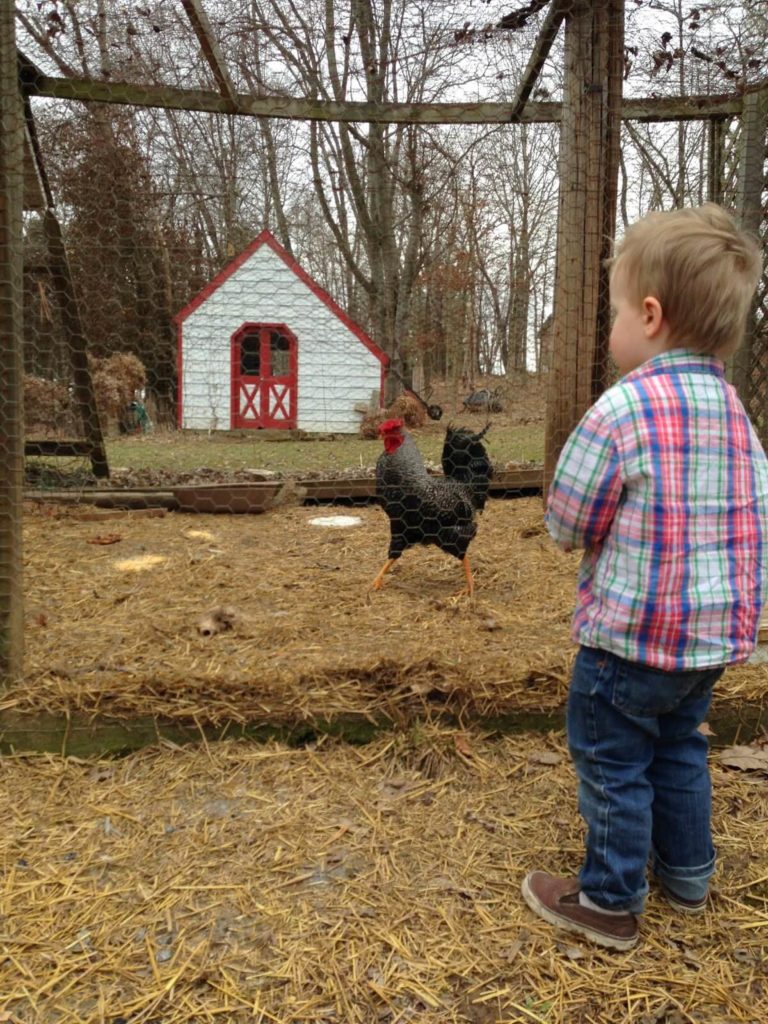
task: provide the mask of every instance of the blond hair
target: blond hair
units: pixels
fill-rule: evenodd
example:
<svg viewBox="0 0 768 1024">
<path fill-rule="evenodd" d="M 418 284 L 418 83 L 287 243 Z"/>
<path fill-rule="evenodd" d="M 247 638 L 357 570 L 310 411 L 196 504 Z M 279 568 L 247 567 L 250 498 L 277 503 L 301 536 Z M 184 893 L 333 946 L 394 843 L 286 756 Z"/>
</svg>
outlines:
<svg viewBox="0 0 768 1024">
<path fill-rule="evenodd" d="M 610 263 L 611 282 L 618 277 L 627 299 L 639 308 L 646 297 L 655 297 L 659 302 L 670 331 L 670 346 L 687 348 L 724 357 L 734 352 L 741 342 L 750 306 L 762 269 L 761 251 L 757 239 L 739 229 L 730 214 L 713 202 L 698 207 L 651 213 L 628 228 Z"/>
</svg>

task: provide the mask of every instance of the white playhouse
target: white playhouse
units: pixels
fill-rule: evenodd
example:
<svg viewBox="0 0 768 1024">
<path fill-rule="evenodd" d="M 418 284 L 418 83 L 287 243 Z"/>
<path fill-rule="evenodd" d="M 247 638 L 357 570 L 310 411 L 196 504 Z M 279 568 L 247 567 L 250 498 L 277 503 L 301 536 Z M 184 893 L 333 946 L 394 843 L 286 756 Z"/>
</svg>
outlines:
<svg viewBox="0 0 768 1024">
<path fill-rule="evenodd" d="M 281 428 L 320 432 L 355 433 L 362 417 L 355 407 L 380 400 L 388 358 L 276 241 L 266 229 L 175 317 L 178 335 L 178 424 L 181 428 L 211 430 Z"/>
</svg>

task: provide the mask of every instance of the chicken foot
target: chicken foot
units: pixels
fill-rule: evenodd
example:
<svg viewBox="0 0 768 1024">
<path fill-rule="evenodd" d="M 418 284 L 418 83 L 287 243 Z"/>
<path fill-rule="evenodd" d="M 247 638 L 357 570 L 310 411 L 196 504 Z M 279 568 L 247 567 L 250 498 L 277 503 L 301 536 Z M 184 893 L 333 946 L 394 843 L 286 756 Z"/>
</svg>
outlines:
<svg viewBox="0 0 768 1024">
<path fill-rule="evenodd" d="M 455 596 L 467 596 L 472 597 L 474 592 L 474 581 L 468 557 L 466 554 L 462 559 L 462 563 L 466 580 L 466 586 Z"/>
<path fill-rule="evenodd" d="M 382 587 L 384 577 L 394 564 L 397 559 L 389 558 L 373 582 L 371 588 L 373 590 L 380 590 Z"/>
</svg>

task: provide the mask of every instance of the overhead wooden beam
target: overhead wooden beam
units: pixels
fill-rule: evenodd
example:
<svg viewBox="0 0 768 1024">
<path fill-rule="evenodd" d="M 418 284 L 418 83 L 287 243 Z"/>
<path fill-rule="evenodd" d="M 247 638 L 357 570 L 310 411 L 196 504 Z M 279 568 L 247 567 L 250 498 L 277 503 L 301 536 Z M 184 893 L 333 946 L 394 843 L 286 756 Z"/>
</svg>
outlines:
<svg viewBox="0 0 768 1024">
<path fill-rule="evenodd" d="M 513 110 L 510 120 L 516 122 L 524 110 L 536 81 L 545 62 L 570 4 L 570 0 L 552 0 L 527 66 L 524 73 L 523 78 L 513 105 Z"/>
<path fill-rule="evenodd" d="M 265 97 L 237 94 L 234 110 L 230 100 L 213 91 L 182 89 L 171 87 L 41 75 L 25 80 L 26 95 L 49 98 L 217 113 L 236 113 L 249 116 L 322 121 L 430 124 L 509 124 L 516 107 L 510 103 L 418 104 L 397 103 L 381 104 L 311 100 L 277 96 Z M 706 96 L 654 99 L 626 99 L 622 106 L 621 118 L 642 121 L 666 121 L 689 120 L 740 114 L 745 96 L 729 94 L 715 97 Z M 528 102 L 514 121 L 518 123 L 541 123 L 558 122 L 561 118 L 561 104 L 554 102 Z"/>
<path fill-rule="evenodd" d="M 344 102 L 275 96 L 257 97 L 245 94 L 237 94 L 234 113 L 250 116 L 321 121 L 413 123 L 434 124 L 477 123 L 507 123 L 512 112 L 512 105 L 493 103 L 431 104 Z M 141 84 L 42 76 L 26 86 L 29 95 L 51 98 L 219 113 L 233 113 L 232 103 L 214 91 L 183 89 L 166 86 L 149 86 Z M 559 104 L 553 103 L 528 104 L 520 120 L 548 122 L 559 120 Z"/>
<path fill-rule="evenodd" d="M 233 83 L 230 77 L 222 54 L 206 13 L 200 0 L 182 0 L 182 4 L 196 34 L 203 53 L 210 67 L 222 97 L 232 106 L 232 112 L 236 112 L 237 104 L 237 94 Z"/>
</svg>

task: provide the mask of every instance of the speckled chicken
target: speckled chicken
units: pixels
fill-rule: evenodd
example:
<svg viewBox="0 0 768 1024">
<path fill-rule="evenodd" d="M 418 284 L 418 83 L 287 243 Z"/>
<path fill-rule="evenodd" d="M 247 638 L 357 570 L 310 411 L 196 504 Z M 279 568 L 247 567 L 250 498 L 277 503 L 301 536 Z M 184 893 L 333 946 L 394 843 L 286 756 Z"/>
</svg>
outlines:
<svg viewBox="0 0 768 1024">
<path fill-rule="evenodd" d="M 373 589 L 380 589 L 385 575 L 406 549 L 415 544 L 434 544 L 463 563 L 466 580 L 465 594 L 472 594 L 474 586 L 467 550 L 477 531 L 476 513 L 484 508 L 492 475 L 492 466 L 482 441 L 489 424 L 478 434 L 463 428 L 448 427 L 442 453 L 443 477 L 430 475 L 416 445 L 399 418 L 383 422 L 379 428 L 385 449 L 376 464 L 377 497 L 390 520 L 391 534 L 388 559 L 372 584 Z"/>
</svg>

